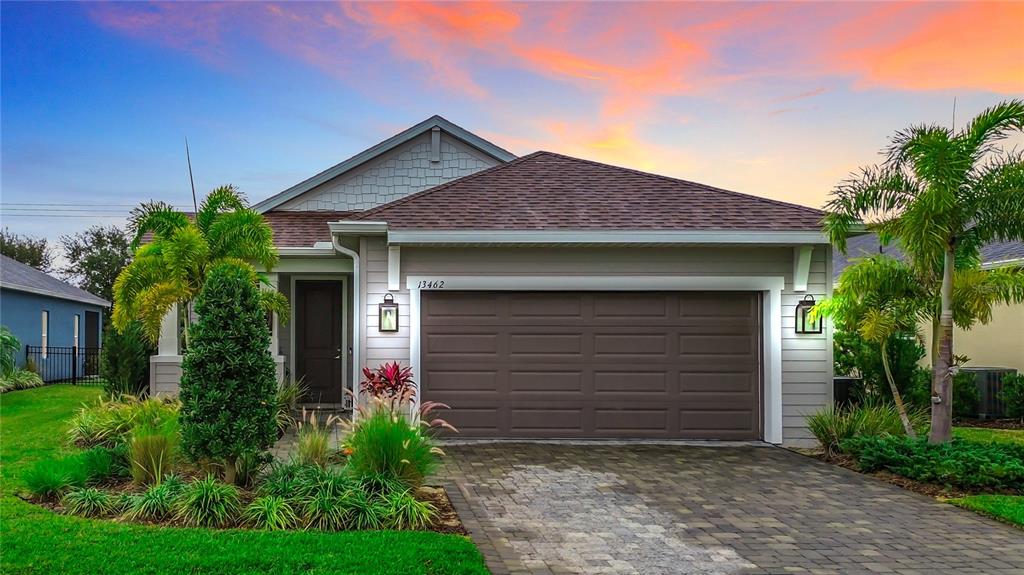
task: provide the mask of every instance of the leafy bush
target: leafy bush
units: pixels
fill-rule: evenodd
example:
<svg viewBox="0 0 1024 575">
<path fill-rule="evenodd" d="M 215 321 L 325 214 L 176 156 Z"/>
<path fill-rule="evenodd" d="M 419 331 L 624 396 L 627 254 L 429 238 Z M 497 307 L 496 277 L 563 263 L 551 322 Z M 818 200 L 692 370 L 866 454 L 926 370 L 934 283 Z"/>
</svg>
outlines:
<svg viewBox="0 0 1024 575">
<path fill-rule="evenodd" d="M 387 528 L 394 529 L 421 529 L 432 523 L 436 515 L 436 509 L 431 503 L 418 500 L 408 491 L 394 491 L 383 496 L 384 523 Z"/>
<path fill-rule="evenodd" d="M 167 518 L 171 514 L 175 500 L 184 487 L 184 483 L 177 477 L 168 475 L 160 485 L 152 485 L 143 493 L 130 496 L 126 507 L 125 518 L 132 520 L 144 519 L 149 520 L 159 520 Z"/>
<path fill-rule="evenodd" d="M 190 344 L 183 361 L 180 395 L 182 403 L 181 422 L 183 450 L 195 461 L 206 459 L 223 461 L 226 481 L 235 482 L 236 459 L 244 454 L 266 451 L 277 438 L 275 395 L 278 389 L 275 364 L 269 350 L 270 335 L 253 269 L 243 264 L 227 262 L 213 266 L 197 299 L 196 309 L 199 319 L 190 329 Z"/>
<path fill-rule="evenodd" d="M 70 514 L 87 517 L 91 517 L 109 514 L 114 511 L 117 505 L 117 499 L 112 495 L 102 490 L 95 488 L 86 488 L 82 489 L 71 489 L 61 499 L 62 504 Z"/>
<path fill-rule="evenodd" d="M 402 367 L 396 362 L 380 364 L 374 371 L 364 366 L 363 371 L 363 380 L 360 384 L 360 392 L 374 399 L 397 399 L 408 400 L 414 397 L 415 391 L 411 367 Z"/>
<path fill-rule="evenodd" d="M 260 529 L 279 530 L 288 529 L 297 524 L 298 518 L 289 502 L 284 497 L 269 495 L 259 497 L 252 501 L 245 509 L 243 516 L 244 521 L 249 525 Z"/>
<path fill-rule="evenodd" d="M 957 440 L 941 444 L 931 444 L 924 440 L 890 436 L 880 437 L 862 437 L 850 438 L 842 442 L 842 449 L 854 456 L 861 471 L 873 471 L 883 469 L 914 480 L 966 489 L 1024 489 L 1024 447 L 1010 444 L 990 443 L 986 444 Z"/>
<path fill-rule="evenodd" d="M 13 334 L 7 326 L 0 326 L 0 376 L 6 377 L 12 373 L 17 369 L 16 361 L 17 355 L 21 350 L 21 344 L 17 337 Z"/>
<path fill-rule="evenodd" d="M 303 421 L 299 423 L 297 438 L 296 460 L 299 464 L 308 465 L 316 465 L 322 467 L 327 465 L 331 456 L 331 431 L 336 428 L 339 418 L 335 416 L 328 416 L 324 422 L 320 423 L 315 411 L 308 414 L 303 410 Z"/>
<path fill-rule="evenodd" d="M 30 493 L 37 497 L 46 498 L 57 497 L 72 488 L 80 488 L 85 486 L 88 480 L 81 458 L 70 457 L 57 460 L 40 460 L 23 476 L 23 480 Z"/>
<path fill-rule="evenodd" d="M 176 420 L 172 419 L 160 425 L 146 424 L 135 428 L 130 443 L 131 474 L 134 482 L 141 485 L 159 485 L 165 475 L 171 468 L 175 459 L 179 438 L 179 428 Z"/>
<path fill-rule="evenodd" d="M 275 419 L 279 435 L 296 425 L 296 421 L 293 415 L 301 398 L 307 393 L 307 387 L 302 380 L 297 380 L 290 378 L 286 378 L 280 384 L 275 395 L 276 415 Z"/>
<path fill-rule="evenodd" d="M 233 522 L 239 511 L 240 497 L 238 489 L 233 485 L 221 482 L 212 475 L 185 485 L 174 502 L 175 518 L 188 525 L 212 527 L 223 527 Z"/>
<path fill-rule="evenodd" d="M 974 373 L 966 371 L 959 371 L 953 378 L 953 416 L 959 418 L 974 418 L 978 416 L 979 395 L 975 381 Z M 932 384 L 931 371 L 926 369 L 919 369 L 915 375 L 913 384 L 908 391 L 905 398 L 907 402 L 923 409 L 930 409 L 932 393 L 931 388 Z"/>
<path fill-rule="evenodd" d="M 149 358 L 155 351 L 153 344 L 145 337 L 140 322 L 130 322 L 123 331 L 117 331 L 110 322 L 106 327 L 103 338 L 103 347 L 101 351 L 99 372 L 104 381 L 104 390 L 109 397 L 115 398 L 124 394 L 139 395 L 145 392 L 149 385 Z"/>
<path fill-rule="evenodd" d="M 0 375 L 0 392 L 12 391 L 37 387 L 44 385 L 43 381 L 39 375 L 33 371 L 27 370 L 16 370 L 6 375 Z"/>
<path fill-rule="evenodd" d="M 860 378 L 860 384 L 851 391 L 857 401 L 877 399 L 892 400 L 892 393 L 885 375 L 881 352 L 881 346 L 877 343 L 866 341 L 857 330 L 836 330 L 833 335 L 834 350 L 833 355 L 836 375 L 843 375 Z M 914 385 L 919 360 L 925 356 L 925 349 L 913 334 L 894 334 L 887 342 L 888 356 L 895 383 L 903 396 Z"/>
<path fill-rule="evenodd" d="M 891 404 L 869 404 L 853 406 L 828 407 L 815 413 L 807 418 L 808 426 L 829 457 L 835 457 L 842 452 L 841 443 L 850 438 L 865 436 L 896 435 L 901 437 L 905 432 L 897 408 Z M 908 417 L 916 431 L 923 432 L 929 421 L 928 411 L 908 407 Z"/>
<path fill-rule="evenodd" d="M 1005 408 L 1005 413 L 1008 417 L 1024 419 L 1024 374 L 1008 374 L 1003 376 L 1002 380 L 1002 390 L 1000 394 L 1000 399 L 1004 402 Z"/>
<path fill-rule="evenodd" d="M 180 404 L 177 400 L 165 398 L 150 398 L 142 400 L 134 396 L 126 395 L 113 400 L 100 399 L 95 404 L 85 406 L 76 413 L 69 422 L 68 437 L 71 443 L 85 447 L 100 445 L 111 447 L 128 442 L 135 427 L 148 426 L 158 427 L 178 418 Z"/>
</svg>

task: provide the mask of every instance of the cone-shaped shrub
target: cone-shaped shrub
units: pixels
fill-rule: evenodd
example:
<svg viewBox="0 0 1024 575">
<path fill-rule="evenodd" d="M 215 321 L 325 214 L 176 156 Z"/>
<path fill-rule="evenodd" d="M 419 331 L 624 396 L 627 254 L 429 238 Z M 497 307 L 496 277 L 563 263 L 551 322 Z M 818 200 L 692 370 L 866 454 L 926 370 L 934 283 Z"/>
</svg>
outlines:
<svg viewBox="0 0 1024 575">
<path fill-rule="evenodd" d="M 246 453 L 262 452 L 277 439 L 274 398 L 277 388 L 274 361 L 269 351 L 270 333 L 252 268 L 242 262 L 230 261 L 213 266 L 196 301 L 197 322 L 190 327 L 188 349 L 183 360 L 180 396 L 182 403 L 180 419 L 183 451 L 194 460 L 222 461 L 226 481 L 234 482 L 235 460 Z"/>
</svg>

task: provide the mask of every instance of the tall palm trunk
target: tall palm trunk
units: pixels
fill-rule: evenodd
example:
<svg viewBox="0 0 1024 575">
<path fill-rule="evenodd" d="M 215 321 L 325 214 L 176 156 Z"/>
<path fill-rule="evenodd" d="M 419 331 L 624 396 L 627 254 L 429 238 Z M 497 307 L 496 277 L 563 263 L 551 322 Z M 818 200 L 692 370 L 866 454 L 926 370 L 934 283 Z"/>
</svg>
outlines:
<svg viewBox="0 0 1024 575">
<path fill-rule="evenodd" d="M 933 356 L 932 409 L 931 427 L 929 438 L 929 443 L 942 443 L 952 440 L 952 405 L 953 321 L 952 303 L 953 287 L 954 254 L 952 246 L 947 246 L 944 257 L 943 274 L 941 289 L 941 306 L 939 322 L 938 345 L 937 353 Z"/>
<path fill-rule="evenodd" d="M 892 374 L 888 356 L 888 337 L 881 342 L 881 353 L 883 366 L 893 397 L 896 406 L 906 434 L 910 437 L 917 438 L 916 433 L 911 423 L 899 390 L 895 382 Z"/>
</svg>

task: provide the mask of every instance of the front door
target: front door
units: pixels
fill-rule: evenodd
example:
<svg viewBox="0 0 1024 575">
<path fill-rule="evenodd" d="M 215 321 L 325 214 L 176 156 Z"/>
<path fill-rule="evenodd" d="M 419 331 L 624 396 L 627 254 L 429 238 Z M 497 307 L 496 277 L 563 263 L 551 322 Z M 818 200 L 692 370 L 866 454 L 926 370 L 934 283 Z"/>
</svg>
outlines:
<svg viewBox="0 0 1024 575">
<path fill-rule="evenodd" d="M 318 403 L 342 403 L 344 383 L 342 299 L 343 295 L 343 283 L 338 280 L 297 280 L 295 286 L 295 376 L 303 380 L 309 391 L 303 401 Z"/>
</svg>

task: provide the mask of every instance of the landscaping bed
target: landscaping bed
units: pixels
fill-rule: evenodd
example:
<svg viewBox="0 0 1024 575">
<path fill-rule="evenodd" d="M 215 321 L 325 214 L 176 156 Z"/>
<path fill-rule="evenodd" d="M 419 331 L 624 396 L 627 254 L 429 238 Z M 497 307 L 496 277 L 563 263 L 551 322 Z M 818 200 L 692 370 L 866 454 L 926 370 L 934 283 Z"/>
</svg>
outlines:
<svg viewBox="0 0 1024 575">
<path fill-rule="evenodd" d="M 249 529 L 178 528 L 173 526 L 76 517 L 57 513 L 14 496 L 26 489 L 23 477 L 39 461 L 68 455 L 63 445 L 69 419 L 83 403 L 92 404 L 100 394 L 100 389 L 59 385 L 5 394 L 0 410 L 0 514 L 3 518 L 4 552 L 0 558 L 0 570 L 6 573 L 75 574 L 148 572 L 156 574 L 263 572 L 286 573 L 463 574 L 482 575 L 487 573 L 482 557 L 468 537 L 425 531 L 276 531 Z M 444 517 L 444 509 L 438 505 L 438 516 Z"/>
</svg>

